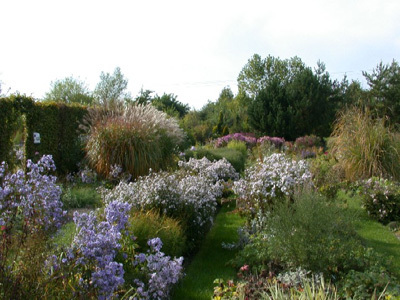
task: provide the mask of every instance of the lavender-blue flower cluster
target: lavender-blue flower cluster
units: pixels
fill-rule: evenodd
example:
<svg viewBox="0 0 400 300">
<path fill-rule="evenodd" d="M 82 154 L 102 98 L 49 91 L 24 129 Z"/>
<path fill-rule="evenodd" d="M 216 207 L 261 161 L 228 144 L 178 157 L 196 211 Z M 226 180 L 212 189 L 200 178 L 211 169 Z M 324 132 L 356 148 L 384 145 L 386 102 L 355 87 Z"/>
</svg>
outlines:
<svg viewBox="0 0 400 300">
<path fill-rule="evenodd" d="M 77 253 L 76 261 L 78 265 L 89 266 L 91 273 L 89 284 L 93 288 L 98 290 L 99 299 L 109 299 L 120 286 L 124 284 L 124 271 L 122 263 L 115 262 L 115 257 L 121 246 L 119 242 L 122 236 L 121 232 L 125 227 L 128 220 L 129 210 L 131 209 L 131 205 L 127 203 L 118 201 L 112 201 L 105 209 L 105 221 L 99 221 L 94 212 L 79 214 L 75 212 L 74 217 L 74 221 L 77 227 L 77 233 L 74 239 L 73 244 L 72 252 Z"/>
<path fill-rule="evenodd" d="M 60 201 L 61 191 L 60 187 L 56 183 L 56 177 L 51 175 L 46 175 L 46 172 L 55 170 L 55 165 L 51 155 L 44 155 L 37 163 L 27 160 L 26 173 L 22 170 L 18 170 L 14 173 L 7 173 L 7 166 L 4 161 L 0 167 L 0 226 L 10 226 L 17 218 L 17 216 L 21 216 L 25 224 L 29 224 L 31 230 L 38 226 L 47 229 L 61 226 L 62 219 L 65 213 L 62 209 L 62 202 Z"/>
<path fill-rule="evenodd" d="M 182 269 L 183 257 L 172 259 L 161 252 L 162 242 L 159 238 L 155 238 L 148 241 L 150 248 L 149 253 L 146 254 L 142 253 L 136 256 L 136 263 L 140 268 L 140 270 L 148 275 L 148 282 L 144 283 L 139 280 L 134 280 L 137 287 L 137 292 L 141 299 L 145 299 L 160 300 L 168 298 L 171 285 L 176 284 L 182 276 Z"/>
</svg>

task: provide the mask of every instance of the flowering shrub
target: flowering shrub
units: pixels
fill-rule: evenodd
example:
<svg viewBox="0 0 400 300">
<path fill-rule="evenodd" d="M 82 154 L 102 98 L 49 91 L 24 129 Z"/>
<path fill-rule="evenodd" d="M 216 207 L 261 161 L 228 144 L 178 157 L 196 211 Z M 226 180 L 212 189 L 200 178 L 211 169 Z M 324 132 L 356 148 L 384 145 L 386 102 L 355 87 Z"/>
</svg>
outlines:
<svg viewBox="0 0 400 300">
<path fill-rule="evenodd" d="M 168 299 L 170 287 L 178 282 L 178 281 L 182 276 L 182 269 L 183 257 L 172 259 L 161 252 L 162 242 L 159 238 L 155 238 L 148 241 L 150 248 L 147 254 L 141 253 L 135 257 L 135 264 L 139 267 L 141 271 L 147 274 L 147 278 L 148 282 L 146 284 L 139 280 L 135 280 L 135 284 L 137 285 L 137 293 L 140 297 L 140 299 L 146 299 L 157 300 Z"/>
<path fill-rule="evenodd" d="M 70 250 L 70 256 L 73 260 L 78 268 L 83 271 L 79 275 L 80 279 L 79 283 L 81 287 L 97 290 L 100 299 L 109 299 L 113 294 L 124 282 L 124 271 L 122 263 L 119 263 L 114 260 L 118 250 L 122 247 L 119 242 L 121 238 L 121 232 L 125 227 L 128 217 L 128 213 L 131 207 L 130 204 L 118 201 L 112 201 L 105 209 L 105 221 L 99 221 L 93 211 L 89 214 L 84 213 L 80 215 L 75 212 L 74 217 L 74 221 L 77 227 L 77 232 Z"/>
<path fill-rule="evenodd" d="M 296 187 L 310 183 L 311 175 L 309 171 L 307 163 L 303 160 L 296 161 L 289 158 L 283 154 L 272 154 L 272 155 L 257 163 L 246 170 L 244 178 L 234 183 L 233 191 L 238 195 L 238 205 L 246 211 L 254 213 L 259 209 L 263 211 L 271 205 L 274 199 L 280 199 L 286 197 L 290 197 L 294 192 Z"/>
<path fill-rule="evenodd" d="M 284 145 L 285 141 L 285 139 L 280 137 L 274 137 L 264 136 L 257 139 L 257 141 L 258 144 L 268 143 L 274 145 L 275 147 L 275 148 L 279 149 Z"/>
<path fill-rule="evenodd" d="M 296 148 L 301 149 L 316 147 L 322 146 L 321 145 L 321 139 L 318 137 L 314 135 L 309 135 L 311 136 L 306 135 L 306 136 L 296 138 L 295 143 L 294 143 Z"/>
<path fill-rule="evenodd" d="M 399 184 L 386 179 L 371 177 L 373 178 L 359 182 L 359 190 L 363 200 L 363 204 L 369 215 L 383 223 L 387 223 L 391 221 L 400 221 L 400 188 Z"/>
<path fill-rule="evenodd" d="M 7 166 L 4 161 L 0 166 L 0 226 L 3 226 L 3 231 L 10 232 L 13 226 L 16 226 L 16 222 L 20 223 L 26 232 L 43 228 L 48 229 L 60 226 L 64 213 L 62 210 L 62 204 L 60 200 L 61 191 L 60 187 L 56 185 L 56 177 L 51 175 L 46 175 L 45 172 L 55 170 L 54 162 L 51 155 L 44 155 L 36 164 L 29 160 L 27 162 L 27 173 L 20 169 L 14 173 L 7 173 Z"/>
<path fill-rule="evenodd" d="M 217 204 L 217 198 L 221 196 L 224 188 L 222 184 L 223 180 L 230 179 L 237 179 L 238 175 L 230 164 L 225 160 L 210 162 L 208 159 L 204 158 L 200 160 L 192 159 L 187 162 L 179 162 L 180 170 L 174 173 L 161 172 L 153 173 L 144 177 L 140 177 L 137 181 L 129 183 L 122 182 L 111 191 L 104 191 L 103 196 L 105 203 L 115 200 L 125 201 L 131 203 L 134 209 L 147 211 L 155 209 L 165 215 L 182 221 L 189 242 L 196 243 L 200 239 L 212 224 Z"/>
<path fill-rule="evenodd" d="M 60 200 L 61 190 L 56 184 L 56 176 L 46 175 L 47 171 L 55 171 L 55 166 L 51 156 L 46 154 L 37 163 L 27 160 L 26 171 L 18 170 L 14 173 L 8 172 L 7 165 L 3 162 L 0 166 L 0 290 L 0 298 L 24 298 L 30 293 L 31 289 L 37 289 L 38 285 L 37 281 L 38 275 L 37 271 L 32 272 L 33 268 L 44 261 L 46 256 L 42 253 L 46 250 L 47 231 L 57 228 L 61 225 L 64 214 Z"/>
<path fill-rule="evenodd" d="M 226 135 L 224 136 L 219 138 L 214 141 L 214 146 L 217 148 L 223 147 L 227 145 L 229 141 L 234 140 L 241 141 L 245 142 L 248 147 L 252 147 L 257 143 L 257 139 L 253 134 L 249 133 L 235 133 L 233 134 Z"/>
<path fill-rule="evenodd" d="M 179 167 L 185 170 L 195 172 L 195 173 L 206 177 L 210 179 L 215 182 L 222 180 L 226 181 L 230 179 L 235 180 L 239 179 L 239 174 L 235 170 L 231 164 L 224 158 L 220 160 L 212 162 L 205 157 L 201 159 L 196 159 L 190 158 L 188 162 L 180 161 L 178 163 Z"/>
</svg>

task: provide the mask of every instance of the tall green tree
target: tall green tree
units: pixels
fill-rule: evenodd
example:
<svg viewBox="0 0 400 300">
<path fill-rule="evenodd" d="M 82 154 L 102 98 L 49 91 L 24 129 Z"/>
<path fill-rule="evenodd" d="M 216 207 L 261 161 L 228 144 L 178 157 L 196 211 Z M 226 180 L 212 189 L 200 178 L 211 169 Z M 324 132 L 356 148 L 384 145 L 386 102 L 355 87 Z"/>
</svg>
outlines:
<svg viewBox="0 0 400 300">
<path fill-rule="evenodd" d="M 175 117 L 183 118 L 189 111 L 190 110 L 188 105 L 181 102 L 177 100 L 177 96 L 173 94 L 167 94 L 165 93 L 161 96 L 156 95 L 151 101 L 152 105 L 156 107 L 159 110 L 163 111 L 172 116 L 177 116 Z"/>
<path fill-rule="evenodd" d="M 97 103 L 101 105 L 108 106 L 113 106 L 118 105 L 131 100 L 131 96 L 127 89 L 128 81 L 122 73 L 120 68 L 116 67 L 113 74 L 101 72 L 100 77 L 100 82 L 96 86 L 94 92 L 94 96 Z"/>
<path fill-rule="evenodd" d="M 72 77 L 68 77 L 51 82 L 51 86 L 50 91 L 45 94 L 44 101 L 51 101 L 67 103 L 77 103 L 85 105 L 89 105 L 93 103 L 94 98 L 87 86 L 85 82 L 76 78 Z"/>
<path fill-rule="evenodd" d="M 308 134 L 314 134 L 320 136 L 328 136 L 331 131 L 331 125 L 334 119 L 337 108 L 342 99 L 338 89 L 338 83 L 331 80 L 329 75 L 326 71 L 324 64 L 319 62 L 315 71 L 308 67 L 297 57 L 283 60 L 269 56 L 264 61 L 264 74 L 259 84 L 260 90 L 249 92 L 244 84 L 240 89 L 250 97 L 255 94 L 254 98 L 250 100 L 248 111 L 250 125 L 261 134 L 284 137 L 288 140 L 293 140 L 298 137 Z M 245 69 L 254 64 L 250 61 L 244 68 Z"/>
<path fill-rule="evenodd" d="M 370 88 L 368 92 L 368 105 L 377 111 L 380 117 L 386 116 L 392 124 L 400 124 L 400 67 L 397 61 L 393 60 L 391 64 L 384 64 L 381 62 L 374 68 L 371 74 L 363 72 L 364 77 L 365 77 Z"/>
</svg>

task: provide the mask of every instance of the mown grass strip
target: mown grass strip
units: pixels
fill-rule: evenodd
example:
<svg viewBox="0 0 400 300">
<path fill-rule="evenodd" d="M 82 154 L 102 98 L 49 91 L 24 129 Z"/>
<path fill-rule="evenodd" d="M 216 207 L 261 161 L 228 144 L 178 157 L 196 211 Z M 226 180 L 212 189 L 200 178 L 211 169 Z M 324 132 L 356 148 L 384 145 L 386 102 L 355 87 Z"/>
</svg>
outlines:
<svg viewBox="0 0 400 300">
<path fill-rule="evenodd" d="M 234 208 L 233 203 L 225 203 L 217 216 L 213 227 L 206 237 L 202 246 L 186 270 L 186 276 L 176 288 L 173 293 L 172 299 L 178 300 L 183 299 L 187 300 L 192 299 L 205 299 L 209 300 L 213 294 L 214 283 L 214 279 L 219 278 L 226 280 L 235 278 L 236 270 L 232 267 L 225 264 L 233 258 L 236 252 L 233 250 L 229 250 L 222 248 L 221 243 L 236 242 L 238 237 L 237 229 L 244 224 L 244 219 L 238 216 L 238 214 L 232 212 Z"/>
<path fill-rule="evenodd" d="M 387 227 L 376 221 L 372 220 L 361 206 L 361 199 L 357 196 L 350 196 L 343 193 L 339 195 L 346 200 L 350 209 L 357 211 L 358 218 L 357 223 L 357 232 L 363 240 L 366 246 L 370 247 L 385 257 L 392 257 L 393 259 L 391 263 L 392 270 L 399 279 L 400 277 L 400 240 Z"/>
</svg>

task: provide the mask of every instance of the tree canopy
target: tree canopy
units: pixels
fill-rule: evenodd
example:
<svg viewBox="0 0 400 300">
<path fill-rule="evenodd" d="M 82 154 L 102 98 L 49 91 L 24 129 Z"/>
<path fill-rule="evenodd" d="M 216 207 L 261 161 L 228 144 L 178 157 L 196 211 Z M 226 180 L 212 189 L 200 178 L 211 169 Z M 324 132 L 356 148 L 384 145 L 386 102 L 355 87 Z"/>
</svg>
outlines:
<svg viewBox="0 0 400 300">
<path fill-rule="evenodd" d="M 131 99 L 131 95 L 126 91 L 127 89 L 128 81 L 122 73 L 120 67 L 116 67 L 113 74 L 101 72 L 100 77 L 100 81 L 97 85 L 93 93 L 96 101 L 98 104 L 106 106 L 112 106 L 125 101 Z"/>
<path fill-rule="evenodd" d="M 93 97 L 87 86 L 85 82 L 79 79 L 70 76 L 63 79 L 56 80 L 50 84 L 51 86 L 50 91 L 45 94 L 44 101 L 51 101 L 69 103 L 77 103 L 85 105 L 89 105 L 93 103 Z"/>
</svg>

